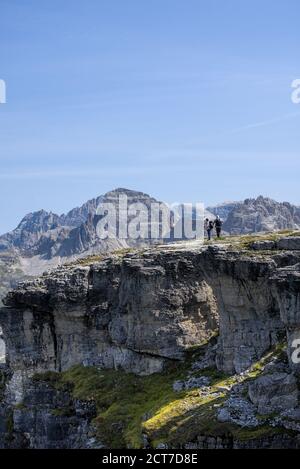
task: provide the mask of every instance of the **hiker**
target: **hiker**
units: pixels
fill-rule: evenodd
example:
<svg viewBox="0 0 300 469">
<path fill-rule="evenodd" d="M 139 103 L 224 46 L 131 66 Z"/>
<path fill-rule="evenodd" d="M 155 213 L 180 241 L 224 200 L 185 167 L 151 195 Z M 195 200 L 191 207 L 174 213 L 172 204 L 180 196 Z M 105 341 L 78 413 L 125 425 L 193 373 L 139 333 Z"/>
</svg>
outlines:
<svg viewBox="0 0 300 469">
<path fill-rule="evenodd" d="M 222 227 L 222 223 L 223 223 L 219 216 L 217 216 L 214 222 L 214 225 L 216 230 L 217 238 L 220 238 Z"/>
<path fill-rule="evenodd" d="M 211 220 L 210 222 L 208 218 L 206 218 L 205 221 L 204 226 L 207 233 L 208 238 L 209 242 L 211 239 L 211 232 L 213 229 L 213 223 Z"/>
</svg>

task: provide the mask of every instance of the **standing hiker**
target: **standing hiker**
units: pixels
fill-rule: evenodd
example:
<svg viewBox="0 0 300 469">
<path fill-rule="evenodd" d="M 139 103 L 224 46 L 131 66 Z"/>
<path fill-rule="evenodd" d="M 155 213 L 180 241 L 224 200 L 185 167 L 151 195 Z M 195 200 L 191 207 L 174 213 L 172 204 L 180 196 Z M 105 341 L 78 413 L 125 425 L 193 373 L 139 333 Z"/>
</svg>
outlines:
<svg viewBox="0 0 300 469">
<path fill-rule="evenodd" d="M 207 233 L 208 240 L 210 241 L 211 239 L 211 232 L 213 229 L 213 223 L 211 220 L 210 222 L 208 218 L 206 218 L 205 221 L 204 226 Z"/>
<path fill-rule="evenodd" d="M 223 223 L 219 216 L 217 216 L 214 222 L 214 225 L 216 229 L 217 238 L 220 238 L 222 227 L 222 223 Z"/>
</svg>

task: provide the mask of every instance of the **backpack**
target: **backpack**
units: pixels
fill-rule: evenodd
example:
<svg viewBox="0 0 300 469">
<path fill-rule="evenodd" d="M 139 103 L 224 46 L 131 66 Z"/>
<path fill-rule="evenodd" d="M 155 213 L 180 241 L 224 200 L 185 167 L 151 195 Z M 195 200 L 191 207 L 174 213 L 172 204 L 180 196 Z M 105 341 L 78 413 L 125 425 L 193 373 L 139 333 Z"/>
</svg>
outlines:
<svg viewBox="0 0 300 469">
<path fill-rule="evenodd" d="M 212 230 L 214 226 L 212 221 L 210 221 L 209 224 L 209 229 Z"/>
</svg>

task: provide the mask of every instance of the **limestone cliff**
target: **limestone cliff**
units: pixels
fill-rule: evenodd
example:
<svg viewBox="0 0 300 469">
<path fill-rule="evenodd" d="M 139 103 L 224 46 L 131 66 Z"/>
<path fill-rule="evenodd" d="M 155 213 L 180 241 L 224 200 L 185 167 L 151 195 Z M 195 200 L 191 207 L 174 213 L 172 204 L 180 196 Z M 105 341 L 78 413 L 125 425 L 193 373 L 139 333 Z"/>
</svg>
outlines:
<svg viewBox="0 0 300 469">
<path fill-rule="evenodd" d="M 218 441 L 213 428 L 202 426 L 208 417 L 202 413 L 189 432 L 166 444 L 172 447 L 206 447 L 297 446 L 299 440 L 298 367 L 292 361 L 293 341 L 300 332 L 299 288 L 300 268 L 299 238 L 288 238 L 277 243 L 248 246 L 217 245 L 200 247 L 189 243 L 140 251 L 126 251 L 113 254 L 96 262 L 62 267 L 33 281 L 22 284 L 7 296 L 0 315 L 0 320 L 6 347 L 6 364 L 2 372 L 3 392 L 0 416 L 2 420 L 2 447 L 86 447 L 102 445 L 107 432 L 92 438 L 94 417 L 102 408 L 97 397 L 98 408 L 86 404 L 87 392 L 72 393 L 69 388 L 57 384 L 66 373 L 76 390 L 77 381 L 69 371 L 76 365 L 98 369 L 113 369 L 133 373 L 146 383 L 145 396 L 149 391 L 148 375 L 153 375 L 151 383 L 157 379 L 173 380 L 178 376 L 167 371 L 174 365 L 184 367 L 187 378 L 177 382 L 172 392 L 185 392 L 185 400 L 190 399 L 194 417 L 203 405 L 199 398 L 217 403 L 209 409 L 211 421 L 226 426 Z M 270 429 L 284 428 L 282 433 L 243 443 L 240 428 L 262 428 L 258 414 L 270 414 L 277 415 L 264 420 Z M 156 446 L 155 440 L 164 441 L 149 407 L 147 418 L 143 417 L 144 445 Z M 229 377 L 224 386 L 218 385 L 210 378 L 203 379 L 211 369 Z M 187 363 L 187 354 L 200 349 L 201 353 Z M 51 429 L 65 427 L 64 436 Z M 197 396 L 190 392 L 194 388 L 204 389 Z M 56 372 L 54 388 L 52 376 L 43 378 L 50 372 Z M 99 426 L 105 428 L 105 418 L 101 417 Z M 132 445 L 125 438 L 119 445 Z M 286 340 L 288 344 L 287 355 L 283 351 Z M 216 344 L 210 339 L 219 333 Z M 43 421 L 43 437 L 38 436 Z M 292 441 L 287 430 L 294 432 Z"/>
</svg>

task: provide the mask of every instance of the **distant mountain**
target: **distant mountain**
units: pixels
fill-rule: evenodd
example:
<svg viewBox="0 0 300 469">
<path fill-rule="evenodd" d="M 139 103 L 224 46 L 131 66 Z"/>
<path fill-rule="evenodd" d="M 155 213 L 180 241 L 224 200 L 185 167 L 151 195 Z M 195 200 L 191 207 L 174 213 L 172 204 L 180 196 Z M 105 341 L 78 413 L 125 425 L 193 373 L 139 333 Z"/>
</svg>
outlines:
<svg viewBox="0 0 300 469">
<path fill-rule="evenodd" d="M 132 247 L 148 244 L 151 240 L 119 239 L 100 239 L 97 234 L 97 224 L 101 217 L 96 212 L 100 202 L 109 203 L 115 207 L 117 215 L 119 210 L 118 203 L 119 195 L 126 195 L 129 203 L 142 203 L 148 207 L 153 203 L 161 203 L 143 192 L 141 192 L 120 188 L 85 202 L 81 207 L 77 207 L 65 214 L 59 215 L 43 210 L 27 214 L 13 231 L 0 236 L 0 301 L 7 291 L 15 285 L 17 281 L 38 275 L 47 270 L 54 268 L 63 263 L 72 261 L 80 257 L 112 251 L 121 248 Z M 129 223 L 133 216 L 127 218 Z M 146 228 L 150 227 L 148 222 Z"/>
<path fill-rule="evenodd" d="M 268 198 L 260 196 L 255 199 L 247 199 L 241 203 L 237 203 L 228 213 L 223 226 L 223 229 L 230 234 L 243 234 L 267 231 L 273 231 L 285 229 L 300 229 L 300 207 L 295 206 L 287 202 L 280 203 Z"/>
<path fill-rule="evenodd" d="M 207 211 L 211 213 L 215 216 L 219 216 L 224 222 L 228 217 L 229 213 L 234 209 L 235 209 L 243 203 L 241 202 L 237 202 L 231 201 L 233 202 L 226 202 L 219 204 L 215 206 L 207 207 Z"/>
<path fill-rule="evenodd" d="M 21 221 L 15 230 L 0 237 L 0 250 L 9 249 L 14 247 L 22 250 L 31 251 L 45 233 L 47 233 L 52 230 L 56 230 L 60 225 L 60 217 L 55 214 L 46 212 L 44 209 L 36 212 L 27 214 Z"/>
<path fill-rule="evenodd" d="M 150 239 L 141 240 L 127 239 L 99 239 L 97 232 L 97 224 L 101 217 L 97 213 L 97 208 L 102 201 L 113 205 L 118 215 L 118 202 L 120 194 L 126 195 L 129 203 L 142 203 L 149 208 L 151 203 L 158 203 L 159 201 L 142 192 L 119 188 L 86 202 L 81 206 L 71 210 L 66 214 L 60 215 L 42 210 L 26 215 L 12 232 L 0 236 L 0 255 L 5 259 L 14 256 L 18 266 L 18 276 L 28 274 L 37 274 L 46 269 L 67 261 L 91 254 L 111 251 L 120 248 L 151 243 Z M 211 219 L 218 215 L 224 220 L 223 231 L 230 234 L 237 234 L 276 230 L 289 228 L 295 229 L 300 227 L 300 208 L 287 202 L 281 203 L 261 196 L 256 199 L 247 199 L 243 202 L 228 202 L 212 207 L 208 207 L 204 215 Z M 3 260 L 2 265 L 2 272 L 5 272 L 7 261 Z M 146 229 L 150 228 L 149 220 Z"/>
<path fill-rule="evenodd" d="M 111 204 L 115 207 L 117 216 L 119 215 L 119 195 L 127 195 L 128 205 L 141 203 L 148 208 L 150 212 L 151 203 L 161 203 L 147 194 L 122 188 L 120 188 L 109 192 L 104 195 L 92 200 L 78 209 L 74 209 L 65 216 L 62 220 L 72 221 L 84 219 L 84 222 L 72 229 L 68 235 L 59 246 L 57 250 L 53 250 L 52 254 L 63 257 L 67 257 L 73 255 L 77 255 L 83 252 L 91 251 L 92 252 L 107 251 L 118 248 L 139 245 L 141 241 L 129 239 L 114 239 L 102 240 L 98 238 L 96 227 L 101 217 L 95 213 L 99 203 L 104 203 Z M 134 217 L 127 217 L 129 222 Z M 148 230 L 150 227 L 150 223 L 148 223 Z M 119 228 L 117 223 L 117 229 Z"/>
<path fill-rule="evenodd" d="M 101 216 L 97 215 L 97 208 L 101 202 L 112 204 L 115 208 L 117 216 L 119 212 L 118 204 L 120 195 L 126 195 L 129 206 L 133 203 L 142 203 L 148 208 L 154 203 L 161 203 L 147 194 L 122 188 L 120 188 L 109 192 L 94 199 L 90 200 L 81 206 L 73 209 L 69 212 L 60 216 L 51 212 L 50 213 L 43 210 L 26 215 L 14 231 L 0 236 L 0 252 L 12 249 L 15 249 L 22 256 L 40 256 L 44 259 L 61 258 L 67 258 L 71 256 L 77 256 L 83 253 L 87 254 L 91 253 L 107 251 L 117 248 L 140 244 L 140 241 L 119 239 L 118 238 L 105 240 L 99 239 L 96 228 Z M 134 217 L 129 217 L 128 222 Z"/>
</svg>

